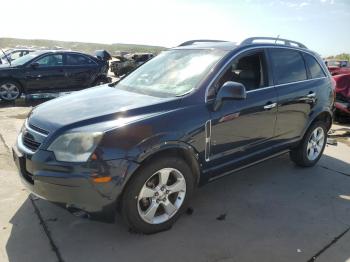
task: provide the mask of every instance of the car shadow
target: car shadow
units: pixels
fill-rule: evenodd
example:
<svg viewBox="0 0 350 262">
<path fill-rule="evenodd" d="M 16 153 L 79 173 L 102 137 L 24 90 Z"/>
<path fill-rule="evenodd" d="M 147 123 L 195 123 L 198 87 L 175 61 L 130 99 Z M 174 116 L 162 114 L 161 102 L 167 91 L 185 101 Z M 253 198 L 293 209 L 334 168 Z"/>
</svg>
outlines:
<svg viewBox="0 0 350 262">
<path fill-rule="evenodd" d="M 193 211 L 183 215 L 171 230 L 151 235 L 142 235 L 129 232 L 123 222 L 119 221 L 114 224 L 106 224 L 77 218 L 55 205 L 43 200 L 34 201 L 48 229 L 53 241 L 64 261 L 228 261 L 307 261 L 349 226 L 350 207 L 350 176 L 322 167 L 330 162 L 334 165 L 348 166 L 350 171 L 350 164 L 325 154 L 317 166 L 310 168 L 298 168 L 289 161 L 287 154 L 259 164 L 207 185 L 197 190 L 191 205 Z M 37 240 L 37 233 L 32 229 L 38 226 L 39 220 L 33 216 L 32 201 L 28 199 L 17 211 L 10 221 L 13 226 L 10 237 L 6 245 L 6 249 L 9 260 L 13 262 L 26 261 L 52 261 L 44 258 L 45 248 L 50 248 L 48 239 L 46 247 Z"/>
</svg>

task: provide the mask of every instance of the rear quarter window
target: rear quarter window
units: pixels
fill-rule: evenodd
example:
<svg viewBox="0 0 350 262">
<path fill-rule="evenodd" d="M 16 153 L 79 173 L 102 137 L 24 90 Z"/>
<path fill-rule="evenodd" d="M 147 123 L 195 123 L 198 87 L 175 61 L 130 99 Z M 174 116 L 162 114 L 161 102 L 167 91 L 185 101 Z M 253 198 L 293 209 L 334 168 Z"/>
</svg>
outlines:
<svg viewBox="0 0 350 262">
<path fill-rule="evenodd" d="M 323 70 L 317 61 L 314 57 L 308 54 L 304 53 L 303 56 L 304 54 L 305 61 L 310 73 L 311 78 L 319 78 L 324 77 L 326 76 Z"/>
<path fill-rule="evenodd" d="M 91 65 L 96 63 L 88 57 L 77 54 L 67 54 L 66 57 L 66 61 L 67 65 Z"/>
<path fill-rule="evenodd" d="M 275 48 L 277 49 L 270 49 L 270 54 L 272 66 L 274 73 L 275 84 L 282 84 L 295 82 L 305 80 L 307 79 L 307 75 L 304 61 L 302 55 L 297 51 L 285 49 L 281 49 Z"/>
</svg>

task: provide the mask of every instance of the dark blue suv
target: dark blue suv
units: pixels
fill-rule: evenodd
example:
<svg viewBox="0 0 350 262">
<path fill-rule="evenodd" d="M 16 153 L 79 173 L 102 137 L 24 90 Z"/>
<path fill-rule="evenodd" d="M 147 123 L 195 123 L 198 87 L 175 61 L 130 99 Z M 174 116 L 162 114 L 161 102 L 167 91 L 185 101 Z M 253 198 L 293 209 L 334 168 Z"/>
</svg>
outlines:
<svg viewBox="0 0 350 262">
<path fill-rule="evenodd" d="M 319 56 L 300 43 L 284 39 L 264 38 L 250 38 L 237 45 L 231 42 L 208 40 L 190 41 L 160 54 L 134 71 L 119 82 L 82 91 L 44 103 L 33 110 L 25 122 L 13 151 L 14 158 L 24 182 L 34 194 L 51 201 L 63 205 L 76 213 L 84 214 L 92 218 L 114 218 L 115 210 L 120 210 L 128 226 L 137 232 L 152 233 L 169 228 L 186 208 L 193 192 L 194 188 L 243 168 L 287 152 L 297 165 L 308 167 L 315 165 L 323 153 L 326 142 L 327 133 L 331 126 L 334 95 L 331 77 Z"/>
</svg>

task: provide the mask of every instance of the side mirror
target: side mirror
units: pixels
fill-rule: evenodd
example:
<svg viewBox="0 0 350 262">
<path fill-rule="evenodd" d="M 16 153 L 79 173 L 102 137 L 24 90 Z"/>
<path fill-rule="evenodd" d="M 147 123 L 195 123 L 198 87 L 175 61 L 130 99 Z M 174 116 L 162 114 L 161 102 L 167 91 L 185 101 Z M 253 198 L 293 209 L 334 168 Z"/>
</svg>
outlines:
<svg viewBox="0 0 350 262">
<path fill-rule="evenodd" d="M 35 69 L 35 68 L 39 67 L 39 63 L 38 62 L 34 62 L 30 64 L 31 67 Z"/>
<path fill-rule="evenodd" d="M 241 100 L 246 99 L 246 89 L 244 85 L 240 83 L 236 82 L 229 81 L 224 83 L 217 94 L 214 105 L 214 111 L 218 110 L 222 104 L 224 100 Z"/>
</svg>

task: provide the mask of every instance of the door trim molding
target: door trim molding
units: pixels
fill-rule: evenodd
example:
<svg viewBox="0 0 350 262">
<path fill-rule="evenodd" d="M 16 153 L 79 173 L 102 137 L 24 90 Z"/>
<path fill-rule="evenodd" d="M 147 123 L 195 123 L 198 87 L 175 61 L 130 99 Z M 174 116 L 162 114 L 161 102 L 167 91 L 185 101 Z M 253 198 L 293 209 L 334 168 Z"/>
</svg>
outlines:
<svg viewBox="0 0 350 262">
<path fill-rule="evenodd" d="M 207 120 L 205 124 L 205 160 L 206 162 L 210 161 L 210 157 L 211 141 L 211 125 L 211 120 Z"/>
</svg>

